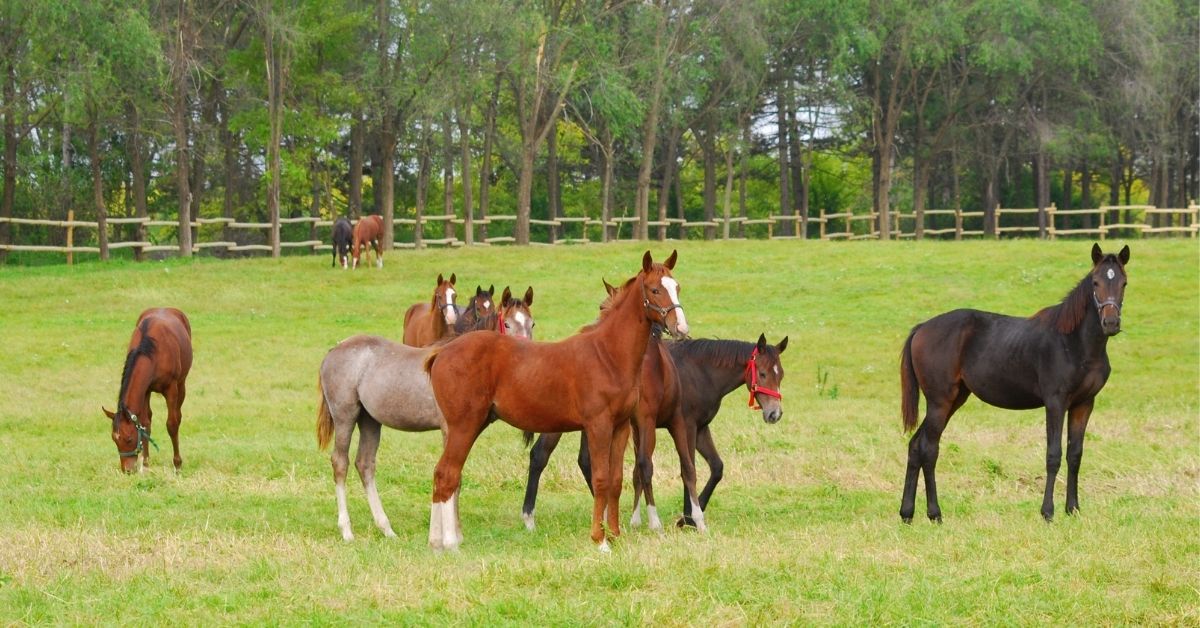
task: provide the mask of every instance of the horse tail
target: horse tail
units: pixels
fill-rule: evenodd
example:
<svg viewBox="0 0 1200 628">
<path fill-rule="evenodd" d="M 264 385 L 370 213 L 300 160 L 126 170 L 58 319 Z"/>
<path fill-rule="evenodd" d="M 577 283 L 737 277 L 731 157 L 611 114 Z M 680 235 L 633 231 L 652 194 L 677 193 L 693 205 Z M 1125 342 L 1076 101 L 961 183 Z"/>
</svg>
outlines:
<svg viewBox="0 0 1200 628">
<path fill-rule="evenodd" d="M 318 384 L 318 390 L 320 394 L 320 399 L 316 426 L 318 447 L 321 451 L 327 448 L 332 438 L 334 429 L 333 422 L 326 400 L 322 384 L 319 379 Z"/>
<path fill-rule="evenodd" d="M 903 426 L 906 432 L 912 432 L 917 426 L 917 412 L 919 400 L 919 389 L 915 371 L 912 360 L 912 340 L 921 325 L 912 328 L 902 351 L 900 372 L 901 382 Z"/>
<path fill-rule="evenodd" d="M 523 431 L 523 440 L 525 448 L 529 448 L 534 439 L 535 433 L 528 431 Z"/>
<path fill-rule="evenodd" d="M 431 370 L 433 366 L 433 364 L 441 350 L 441 346 L 432 350 L 429 356 L 427 356 L 423 362 L 423 369 L 427 374 L 431 374 Z"/>
</svg>

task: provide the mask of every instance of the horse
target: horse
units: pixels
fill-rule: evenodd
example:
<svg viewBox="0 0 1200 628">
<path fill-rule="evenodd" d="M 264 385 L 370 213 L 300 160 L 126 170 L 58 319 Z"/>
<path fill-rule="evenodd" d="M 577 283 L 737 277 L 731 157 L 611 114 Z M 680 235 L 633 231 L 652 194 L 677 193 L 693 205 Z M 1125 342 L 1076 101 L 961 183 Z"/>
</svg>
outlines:
<svg viewBox="0 0 1200 628">
<path fill-rule="evenodd" d="M 641 524 L 639 500 L 642 492 L 646 494 L 648 525 L 653 531 L 662 529 L 652 491 L 654 427 L 667 429 L 673 439 L 681 461 L 681 473 L 686 474 L 690 465 L 693 478 L 695 453 L 699 451 L 709 466 L 710 476 L 699 497 L 700 510 L 705 513 L 713 491 L 723 476 L 723 463 L 715 447 L 709 427 L 725 397 L 744 385 L 749 392 L 749 408 L 761 409 L 764 422 L 774 425 L 782 416 L 780 386 L 784 373 L 780 357 L 789 342 L 787 336 L 777 345 L 769 345 L 763 333 L 755 343 L 732 340 L 684 339 L 669 343 L 653 342 L 643 363 L 641 400 L 635 425 L 634 441 L 637 464 L 633 477 L 635 496 L 630 525 L 635 528 Z M 522 515 L 529 530 L 534 526 L 534 510 L 539 480 L 550 455 L 558 444 L 561 434 L 541 434 L 530 453 L 529 479 Z M 590 459 L 585 438 L 581 440 L 578 464 L 586 479 L 590 479 Z M 685 479 L 684 514 L 677 525 L 698 525 L 693 517 Z"/>
<path fill-rule="evenodd" d="M 439 273 L 430 303 L 418 303 L 413 305 L 406 311 L 403 328 L 403 342 L 407 345 L 420 347 L 430 345 L 447 336 L 452 335 L 457 318 L 456 293 L 454 286 L 456 282 L 456 275 L 452 273 L 448 281 Z"/>
<path fill-rule="evenodd" d="M 495 290 L 493 285 L 485 292 L 478 284 L 475 295 L 469 299 L 467 304 L 457 315 L 453 328 L 453 334 L 457 335 L 478 329 L 494 329 L 497 324 L 497 308 L 493 298 Z"/>
<path fill-rule="evenodd" d="M 687 321 L 678 297 L 679 284 L 672 275 L 677 253 L 656 265 L 648 251 L 643 255 L 641 271 L 624 284 L 608 315 L 590 329 L 554 343 L 525 343 L 498 334 L 468 333 L 434 350 L 424 364 L 447 425 L 446 445 L 434 472 L 429 541 L 433 549 L 457 549 L 462 540 L 458 522 L 456 493 L 460 485 L 462 467 L 477 436 L 496 417 L 526 432 L 555 432 L 584 430 L 589 436 L 594 492 L 591 539 L 603 553 L 611 550 L 600 519 L 605 515 L 612 537 L 620 536 L 618 511 L 623 457 L 630 430 L 628 418 L 638 400 L 637 383 L 652 324 L 659 323 L 676 333 L 688 333 Z"/>
<path fill-rule="evenodd" d="M 1127 279 L 1125 268 L 1131 255 L 1127 245 L 1117 254 L 1103 253 L 1098 243 L 1091 250 L 1092 268 L 1059 303 L 1042 309 L 1028 319 L 963 308 L 945 313 L 914 326 L 903 346 L 900 368 L 903 425 L 907 433 L 915 428 L 920 391 L 927 401 L 925 417 L 908 442 L 908 462 L 899 514 L 904 523 L 912 523 L 918 473 L 924 473 L 928 518 L 937 524 L 943 521 L 934 480 L 940 439 L 949 419 L 973 393 L 989 405 L 1015 410 L 1045 408 L 1047 444 L 1045 492 L 1040 513 L 1048 523 L 1054 516 L 1053 490 L 1062 455 L 1064 412 L 1068 422 L 1066 513 L 1073 516 L 1078 510 L 1077 483 L 1085 433 L 1095 398 L 1105 384 L 1111 371 L 1107 351 L 1108 339 L 1121 331 L 1120 316 Z"/>
<path fill-rule="evenodd" d="M 500 334 L 532 339 L 535 323 L 530 311 L 533 301 L 533 290 L 531 286 L 528 287 L 522 299 L 513 298 L 510 288 L 506 286 L 502 294 L 496 329 Z"/>
<path fill-rule="evenodd" d="M 348 268 L 348 260 L 351 246 L 353 229 L 349 220 L 343 217 L 339 217 L 334 223 L 332 232 L 333 250 L 333 261 L 330 267 L 336 267 L 340 260 L 343 269 Z"/>
<path fill-rule="evenodd" d="M 124 363 L 116 410 L 112 412 L 102 406 L 102 410 L 111 422 L 112 430 L 111 437 L 118 450 L 120 468 L 128 474 L 149 464 L 149 443 L 157 449 L 157 445 L 151 438 L 152 413 L 150 403 L 150 392 L 157 392 L 165 397 L 168 409 L 167 427 L 174 450 L 174 467 L 177 473 L 182 464 L 179 447 L 178 433 L 182 417 L 181 410 L 186 394 L 185 381 L 192 363 L 191 329 L 189 320 L 183 312 L 174 308 L 151 308 L 142 312 L 136 322 Z"/>
<path fill-rule="evenodd" d="M 376 266 L 381 269 L 383 265 L 383 248 L 382 243 L 384 228 L 382 217 L 376 215 L 363 216 L 354 226 L 352 250 L 353 268 L 357 268 L 361 254 L 364 248 L 372 247 L 376 255 Z"/>
<path fill-rule="evenodd" d="M 350 440 L 356 424 L 360 433 L 355 463 L 376 525 L 386 537 L 395 536 L 378 494 L 375 482 L 375 461 L 383 425 L 402 431 L 415 432 L 441 430 L 445 442 L 445 424 L 432 392 L 423 364 L 432 351 L 432 347 L 418 348 L 396 343 L 378 336 L 356 335 L 340 343 L 328 352 L 320 367 L 318 385 L 320 396 L 317 423 L 317 446 L 323 450 L 333 441 L 334 447 L 331 457 L 338 508 L 338 525 L 344 540 L 354 539 L 346 503 L 345 479 L 348 468 Z"/>
</svg>

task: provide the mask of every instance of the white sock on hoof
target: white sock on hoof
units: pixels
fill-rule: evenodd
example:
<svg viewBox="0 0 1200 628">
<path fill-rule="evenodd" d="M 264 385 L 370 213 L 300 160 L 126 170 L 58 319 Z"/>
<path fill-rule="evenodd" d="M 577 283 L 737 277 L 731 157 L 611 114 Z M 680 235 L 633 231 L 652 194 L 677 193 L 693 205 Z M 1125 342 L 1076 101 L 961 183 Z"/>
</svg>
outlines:
<svg viewBox="0 0 1200 628">
<path fill-rule="evenodd" d="M 611 549 L 606 538 L 597 546 L 599 551 L 600 552 L 606 554 L 611 553 Z"/>
<path fill-rule="evenodd" d="M 656 506 L 648 505 L 647 510 L 649 522 L 649 529 L 661 532 L 663 528 L 662 523 L 656 511 Z"/>
<path fill-rule="evenodd" d="M 431 512 L 429 534 L 429 543 L 430 547 L 436 550 L 442 549 L 442 527 L 441 504 L 434 501 L 431 505 Z"/>
<path fill-rule="evenodd" d="M 532 531 L 535 529 L 535 518 L 533 512 L 527 513 L 523 512 L 521 516 L 525 526 L 527 530 Z"/>
<path fill-rule="evenodd" d="M 449 550 L 456 550 L 461 542 L 457 533 L 457 525 L 455 513 L 455 499 L 453 495 L 448 500 L 440 505 L 441 511 L 443 548 Z"/>
<path fill-rule="evenodd" d="M 634 507 L 634 509 L 630 519 L 630 527 L 639 527 L 641 523 L 640 505 Z"/>
</svg>

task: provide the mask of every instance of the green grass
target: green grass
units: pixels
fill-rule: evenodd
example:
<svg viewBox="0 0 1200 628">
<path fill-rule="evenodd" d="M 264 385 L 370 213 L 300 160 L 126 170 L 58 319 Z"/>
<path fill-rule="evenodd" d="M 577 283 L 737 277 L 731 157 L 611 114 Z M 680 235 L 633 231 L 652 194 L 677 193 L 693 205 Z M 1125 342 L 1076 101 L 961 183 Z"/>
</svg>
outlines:
<svg viewBox="0 0 1200 628">
<path fill-rule="evenodd" d="M 441 446 L 439 435 L 386 432 L 379 460 L 379 490 L 399 538 L 385 540 L 374 528 L 357 476 L 350 473 L 350 509 L 357 540 L 345 544 L 339 537 L 328 454 L 315 448 L 316 371 L 326 349 L 358 331 L 399 337 L 404 309 L 429 297 L 437 273 L 457 272 L 462 288 L 534 285 L 538 338 L 560 339 L 595 317 L 602 279 L 621 280 L 636 271 L 644 246 L 634 244 L 396 252 L 384 270 L 332 271 L 327 256 L 0 268 L 0 621 L 18 624 L 411 623 L 530 624 L 1196 624 L 1200 619 L 1200 251 L 1195 240 L 1133 240 L 1122 333 L 1108 344 L 1114 372 L 1092 415 L 1081 475 L 1081 517 L 1063 517 L 1065 470 L 1059 476 L 1057 520 L 1047 526 L 1038 515 L 1044 472 L 1043 413 L 1003 411 L 971 401 L 953 418 L 943 440 L 939 477 L 945 525 L 902 525 L 897 515 L 907 444 L 899 416 L 898 354 L 911 326 L 943 310 L 969 306 L 1025 316 L 1060 299 L 1088 269 L 1090 242 L 852 243 L 785 242 L 681 243 L 677 274 L 694 335 L 752 340 L 763 331 L 772 343 L 788 335 L 783 421 L 768 426 L 733 393 L 713 426 L 727 469 L 708 511 L 709 534 L 628 530 L 605 557 L 588 540 L 591 502 L 574 463 L 577 440 L 568 436 L 547 470 L 532 534 L 519 519 L 528 456 L 515 429 L 499 423 L 483 433 L 465 468 L 461 509 L 466 540 L 460 553 L 439 555 L 426 548 L 432 470 Z M 125 345 L 138 312 L 154 305 L 176 305 L 191 315 L 196 351 L 182 429 L 183 473 L 171 473 L 161 397 L 154 400 L 159 451 L 146 474 L 123 477 L 99 407 L 115 403 Z M 665 521 L 679 515 L 681 490 L 670 440 L 661 439 L 655 483 Z M 625 490 L 623 521 L 633 492 Z"/>
</svg>

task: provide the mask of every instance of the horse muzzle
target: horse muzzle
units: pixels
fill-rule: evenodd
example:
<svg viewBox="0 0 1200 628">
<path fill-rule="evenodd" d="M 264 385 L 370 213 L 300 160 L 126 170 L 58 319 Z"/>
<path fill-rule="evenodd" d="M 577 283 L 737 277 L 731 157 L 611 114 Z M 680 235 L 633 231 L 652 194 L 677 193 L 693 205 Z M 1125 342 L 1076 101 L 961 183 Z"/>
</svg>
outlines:
<svg viewBox="0 0 1200 628">
<path fill-rule="evenodd" d="M 1101 329 L 1106 336 L 1115 336 L 1121 332 L 1121 327 L 1120 316 L 1114 317 L 1106 317 L 1101 319 Z"/>
<path fill-rule="evenodd" d="M 783 412 L 781 407 L 769 407 L 763 406 L 763 418 L 765 423 L 770 424 L 776 424 L 782 417 Z"/>
</svg>

